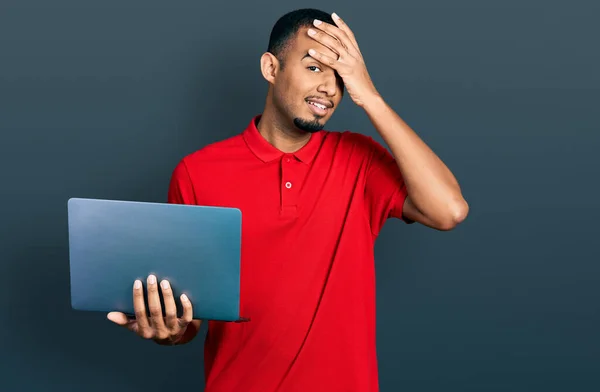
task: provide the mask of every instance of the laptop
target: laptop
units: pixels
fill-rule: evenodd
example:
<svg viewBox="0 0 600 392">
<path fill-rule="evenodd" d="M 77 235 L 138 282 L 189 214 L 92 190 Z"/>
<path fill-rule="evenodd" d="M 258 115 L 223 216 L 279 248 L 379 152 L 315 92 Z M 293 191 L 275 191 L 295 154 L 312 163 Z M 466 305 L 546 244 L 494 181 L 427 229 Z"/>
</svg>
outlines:
<svg viewBox="0 0 600 392">
<path fill-rule="evenodd" d="M 154 274 L 159 282 L 165 278 L 170 282 L 178 311 L 178 318 L 182 313 L 180 295 L 185 293 L 191 301 L 194 319 L 226 321 L 247 321 L 239 313 L 240 287 L 241 235 L 242 213 L 236 208 L 82 198 L 70 198 L 67 203 L 71 297 L 72 308 L 76 310 L 106 312 L 119 311 L 133 316 L 133 285 L 136 278 L 142 281 L 145 295 L 148 274 Z"/>
</svg>

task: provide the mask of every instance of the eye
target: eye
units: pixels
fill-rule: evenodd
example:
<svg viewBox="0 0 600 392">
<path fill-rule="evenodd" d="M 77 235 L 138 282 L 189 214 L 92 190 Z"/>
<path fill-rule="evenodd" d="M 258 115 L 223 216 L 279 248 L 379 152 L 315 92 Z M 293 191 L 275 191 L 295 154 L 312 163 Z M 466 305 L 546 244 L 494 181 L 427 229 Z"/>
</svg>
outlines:
<svg viewBox="0 0 600 392">
<path fill-rule="evenodd" d="M 319 70 L 320 72 L 320 68 L 316 66 L 310 66 L 306 68 L 314 72 L 316 71 L 314 70 Z"/>
</svg>

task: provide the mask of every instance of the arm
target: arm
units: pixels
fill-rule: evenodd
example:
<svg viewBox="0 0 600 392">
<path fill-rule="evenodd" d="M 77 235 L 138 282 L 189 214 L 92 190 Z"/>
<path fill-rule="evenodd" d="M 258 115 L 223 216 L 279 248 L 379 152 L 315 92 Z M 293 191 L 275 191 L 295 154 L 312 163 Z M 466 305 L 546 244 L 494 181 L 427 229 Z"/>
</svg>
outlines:
<svg viewBox="0 0 600 392">
<path fill-rule="evenodd" d="M 376 129 L 389 147 L 398 165 L 406 186 L 408 194 L 404 204 L 403 215 L 408 219 L 439 230 L 450 230 L 466 218 L 469 207 L 462 195 L 458 182 L 448 168 L 402 119 L 395 113 L 379 95 L 375 94 L 364 100 L 363 108 Z"/>
<path fill-rule="evenodd" d="M 337 59 L 313 49 L 309 50 L 310 55 L 325 65 L 334 69 L 342 79 L 350 97 L 358 106 L 364 109 L 377 130 L 390 148 L 403 178 L 398 184 L 406 187 L 407 196 L 404 200 L 402 215 L 407 219 L 441 230 L 450 230 L 465 218 L 468 212 L 468 206 L 462 195 L 456 179 L 444 164 L 394 111 L 382 99 L 371 80 L 354 34 L 345 22 L 334 13 L 332 17 L 336 26 L 317 21 L 313 22 L 316 28 L 307 32 L 316 41 L 330 48 L 339 55 Z"/>
</svg>

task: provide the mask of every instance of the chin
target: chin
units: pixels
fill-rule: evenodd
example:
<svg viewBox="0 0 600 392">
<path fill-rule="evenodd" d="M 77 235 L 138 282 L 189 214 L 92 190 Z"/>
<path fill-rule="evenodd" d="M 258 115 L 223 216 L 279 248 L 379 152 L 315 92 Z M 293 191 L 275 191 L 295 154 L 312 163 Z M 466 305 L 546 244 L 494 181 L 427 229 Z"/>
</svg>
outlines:
<svg viewBox="0 0 600 392">
<path fill-rule="evenodd" d="M 327 122 L 324 118 L 314 118 L 310 119 L 299 117 L 295 117 L 293 121 L 295 126 L 302 131 L 310 133 L 314 133 L 322 130 Z"/>
<path fill-rule="evenodd" d="M 301 115 L 293 117 L 293 123 L 299 130 L 310 133 L 314 133 L 322 130 L 325 126 L 331 115 L 331 112 L 324 115 L 313 114 L 312 112 L 308 115 Z M 333 109 L 328 109 L 329 112 Z"/>
</svg>

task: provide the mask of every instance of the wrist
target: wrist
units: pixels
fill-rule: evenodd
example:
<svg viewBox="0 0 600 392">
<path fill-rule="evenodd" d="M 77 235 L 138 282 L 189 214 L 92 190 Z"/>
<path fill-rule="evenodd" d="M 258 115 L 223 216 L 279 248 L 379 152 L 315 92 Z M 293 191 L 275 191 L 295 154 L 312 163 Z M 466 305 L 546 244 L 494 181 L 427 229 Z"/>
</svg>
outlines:
<svg viewBox="0 0 600 392">
<path fill-rule="evenodd" d="M 368 115 L 375 115 L 379 111 L 384 108 L 385 102 L 380 94 L 376 92 L 369 94 L 364 100 L 363 98 L 363 103 L 362 107 Z"/>
</svg>

